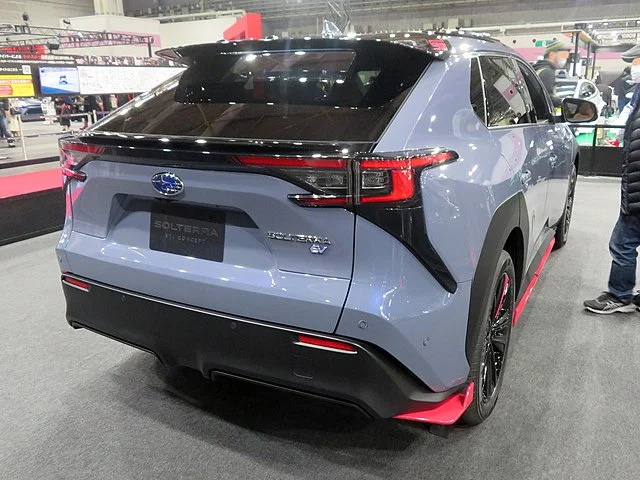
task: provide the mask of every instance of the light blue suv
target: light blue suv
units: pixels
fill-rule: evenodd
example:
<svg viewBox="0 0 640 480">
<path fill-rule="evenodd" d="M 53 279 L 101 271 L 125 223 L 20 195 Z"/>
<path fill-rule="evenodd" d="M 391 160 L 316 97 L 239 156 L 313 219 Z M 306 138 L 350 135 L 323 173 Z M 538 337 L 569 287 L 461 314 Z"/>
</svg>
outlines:
<svg viewBox="0 0 640 480">
<path fill-rule="evenodd" d="M 493 411 L 502 382 L 511 330 L 553 245 L 560 248 L 567 240 L 580 152 L 566 121 L 593 121 L 594 105 L 577 99 L 566 100 L 562 117 L 554 116 L 549 97 L 531 67 L 510 49 L 488 38 L 446 32 L 393 34 L 340 39 L 317 38 L 224 42 L 165 50 L 162 55 L 187 66 L 185 72 L 133 100 L 79 136 L 61 140 L 61 158 L 67 197 L 67 219 L 57 249 L 69 322 L 155 354 L 164 363 L 198 369 L 205 377 L 230 376 L 352 405 L 373 417 L 398 418 L 438 424 L 479 423 Z"/>
</svg>

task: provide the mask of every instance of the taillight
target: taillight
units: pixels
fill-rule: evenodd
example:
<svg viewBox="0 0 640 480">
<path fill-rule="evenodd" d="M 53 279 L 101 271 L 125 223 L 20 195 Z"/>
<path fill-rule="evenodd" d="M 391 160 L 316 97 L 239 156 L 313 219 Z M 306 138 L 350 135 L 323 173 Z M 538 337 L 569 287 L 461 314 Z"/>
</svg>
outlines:
<svg viewBox="0 0 640 480">
<path fill-rule="evenodd" d="M 350 203 L 351 191 L 351 173 L 349 167 L 349 162 L 347 158 L 298 157 L 289 157 L 275 156 L 271 157 L 255 156 L 242 156 L 238 158 L 239 162 L 245 165 L 275 169 L 289 180 L 312 192 L 311 194 L 297 195 L 289 195 L 290 199 L 302 206 L 345 206 Z"/>
<path fill-rule="evenodd" d="M 308 207 L 347 206 L 353 204 L 364 204 L 379 203 L 392 204 L 406 202 L 413 199 L 417 190 L 417 179 L 421 169 L 439 166 L 457 159 L 457 155 L 452 151 L 432 150 L 418 153 L 414 152 L 391 157 L 379 156 L 362 157 L 351 160 L 345 158 L 299 157 L 266 157 L 242 156 L 237 159 L 245 165 L 276 169 L 290 180 L 311 192 L 307 194 L 293 194 L 288 197 L 298 205 Z"/>
<path fill-rule="evenodd" d="M 60 163 L 63 175 L 67 179 L 72 179 L 80 181 L 86 180 L 86 174 L 78 170 L 78 167 L 88 154 L 97 154 L 102 153 L 103 148 L 97 146 L 84 144 L 74 139 L 62 139 L 60 142 Z"/>
<path fill-rule="evenodd" d="M 359 185 L 361 189 L 358 199 L 361 204 L 374 203 L 392 203 L 403 202 L 413 199 L 417 189 L 417 184 L 416 180 L 421 170 L 442 165 L 457 159 L 456 153 L 448 151 L 413 156 L 396 158 L 373 157 L 360 160 L 357 165 L 360 171 L 360 181 Z"/>
</svg>

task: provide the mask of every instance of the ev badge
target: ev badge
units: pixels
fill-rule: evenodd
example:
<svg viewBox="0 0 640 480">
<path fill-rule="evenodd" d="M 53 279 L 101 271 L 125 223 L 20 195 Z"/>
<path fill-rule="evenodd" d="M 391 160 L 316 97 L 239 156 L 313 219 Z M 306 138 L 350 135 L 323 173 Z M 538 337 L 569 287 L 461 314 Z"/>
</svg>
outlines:
<svg viewBox="0 0 640 480">
<path fill-rule="evenodd" d="M 320 254 L 320 255 L 324 254 L 328 247 L 327 245 L 321 245 L 317 243 L 314 243 L 316 244 L 311 245 L 309 249 L 312 254 Z"/>
</svg>

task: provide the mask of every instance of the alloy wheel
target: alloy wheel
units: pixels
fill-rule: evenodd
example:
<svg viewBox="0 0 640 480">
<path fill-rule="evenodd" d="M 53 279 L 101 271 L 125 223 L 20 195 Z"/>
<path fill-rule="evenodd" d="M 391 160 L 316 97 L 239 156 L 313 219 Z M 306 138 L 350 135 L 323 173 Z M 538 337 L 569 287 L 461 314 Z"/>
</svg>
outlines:
<svg viewBox="0 0 640 480">
<path fill-rule="evenodd" d="M 510 327 L 513 316 L 512 310 L 514 289 L 511 278 L 505 271 L 501 277 L 498 283 L 490 312 L 489 329 L 485 338 L 483 362 L 481 366 L 481 382 L 480 389 L 483 403 L 489 403 L 496 393 L 500 377 L 502 373 L 510 335 Z"/>
<path fill-rule="evenodd" d="M 577 177 L 574 167 L 570 181 L 569 194 L 567 200 L 565 209 L 564 222 L 564 234 L 565 238 L 567 238 L 570 225 L 573 207 L 574 201 L 575 189 Z"/>
</svg>

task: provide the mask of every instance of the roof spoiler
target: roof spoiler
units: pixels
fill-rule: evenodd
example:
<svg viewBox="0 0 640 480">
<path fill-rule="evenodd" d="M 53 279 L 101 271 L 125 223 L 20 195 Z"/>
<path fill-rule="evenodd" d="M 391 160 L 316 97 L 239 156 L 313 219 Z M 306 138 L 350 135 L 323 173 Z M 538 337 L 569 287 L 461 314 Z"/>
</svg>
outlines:
<svg viewBox="0 0 640 480">
<path fill-rule="evenodd" d="M 349 35 L 336 38 L 305 37 L 301 38 L 272 38 L 231 41 L 223 40 L 213 43 L 178 47 L 166 49 L 156 52 L 159 56 L 184 65 L 191 65 L 191 58 L 221 54 L 234 54 L 276 51 L 316 50 L 352 50 L 356 51 L 368 49 L 391 48 L 410 48 L 423 52 L 433 58 L 444 60 L 451 54 L 451 45 L 446 35 L 417 32 L 400 33 L 370 34 L 357 36 Z"/>
</svg>

